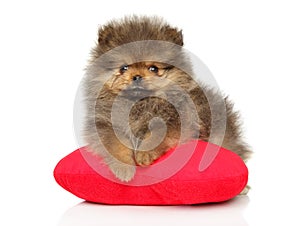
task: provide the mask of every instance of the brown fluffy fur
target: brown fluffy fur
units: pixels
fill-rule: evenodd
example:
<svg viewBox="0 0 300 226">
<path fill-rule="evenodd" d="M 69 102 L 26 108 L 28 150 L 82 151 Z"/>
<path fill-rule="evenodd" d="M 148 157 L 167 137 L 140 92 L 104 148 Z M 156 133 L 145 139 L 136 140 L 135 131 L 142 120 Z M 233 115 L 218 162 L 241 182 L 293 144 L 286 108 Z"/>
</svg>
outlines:
<svg viewBox="0 0 300 226">
<path fill-rule="evenodd" d="M 87 74 L 85 82 L 85 88 L 87 108 L 87 115 L 85 127 L 85 139 L 92 150 L 103 157 L 116 177 L 123 181 L 129 181 L 134 177 L 136 164 L 142 166 L 147 166 L 166 152 L 167 149 L 178 144 L 180 136 L 184 135 L 181 142 L 193 139 L 209 140 L 211 127 L 211 110 L 212 104 L 217 110 L 225 101 L 226 111 L 226 130 L 222 146 L 238 154 L 245 162 L 250 154 L 248 146 L 242 141 L 240 128 L 237 113 L 233 111 L 233 105 L 217 91 L 208 88 L 195 82 L 192 75 L 192 67 L 186 57 L 181 51 L 163 50 L 170 61 L 182 66 L 185 70 L 180 69 L 169 64 L 155 61 L 146 61 L 139 62 L 135 60 L 136 51 L 118 52 L 107 57 L 107 62 L 98 63 L 97 59 L 109 51 L 124 44 L 146 40 L 156 40 L 169 42 L 180 46 L 184 45 L 181 31 L 170 26 L 160 19 L 144 17 L 128 17 L 122 20 L 111 22 L 99 29 L 97 46 L 93 49 L 91 62 L 87 69 Z M 143 92 L 131 90 L 136 75 L 140 75 L 142 82 L 147 94 L 133 105 L 129 115 L 129 128 L 117 128 L 122 136 L 118 138 L 113 129 L 111 118 L 112 103 L 119 102 L 120 106 L 126 106 L 134 101 L 139 97 L 143 97 Z M 148 126 L 150 121 L 154 117 L 158 117 L 164 120 L 167 130 L 166 135 L 161 143 L 150 151 L 137 150 L 142 143 L 161 129 L 161 126 L 153 126 L 152 135 Z M 159 78 L 167 78 L 177 84 L 187 93 L 194 103 L 198 118 L 190 113 L 189 107 L 184 96 L 179 92 L 174 91 L 168 82 L 160 82 Z M 189 122 L 188 129 L 181 134 L 181 123 L 178 111 L 184 112 L 185 122 Z M 143 55 L 161 54 L 160 50 L 145 48 Z M 218 113 L 215 128 L 222 128 L 222 122 L 218 123 Z M 176 106 L 157 95 L 161 95 L 174 102 Z M 101 74 L 110 74 L 110 78 L 106 81 Z M 119 69 L 125 64 L 129 64 L 126 70 Z M 130 129 L 136 138 L 134 140 L 130 135 Z M 132 143 L 131 147 L 124 145 L 124 143 Z M 154 66 L 155 71 L 149 71 L 149 68 Z M 212 100 L 209 105 L 208 96 Z M 101 83 L 102 90 L 98 90 Z M 102 145 L 98 142 L 100 138 Z M 150 97 L 151 93 L 155 95 Z"/>
</svg>

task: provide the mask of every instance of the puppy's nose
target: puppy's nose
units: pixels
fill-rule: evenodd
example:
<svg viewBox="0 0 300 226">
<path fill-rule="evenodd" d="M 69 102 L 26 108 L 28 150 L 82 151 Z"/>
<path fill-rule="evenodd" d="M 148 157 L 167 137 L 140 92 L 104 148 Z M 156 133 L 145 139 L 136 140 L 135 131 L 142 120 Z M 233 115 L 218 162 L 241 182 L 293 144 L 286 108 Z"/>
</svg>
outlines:
<svg viewBox="0 0 300 226">
<path fill-rule="evenodd" d="M 138 75 L 136 75 L 132 77 L 132 80 L 136 83 L 140 83 L 142 80 L 142 76 Z"/>
</svg>

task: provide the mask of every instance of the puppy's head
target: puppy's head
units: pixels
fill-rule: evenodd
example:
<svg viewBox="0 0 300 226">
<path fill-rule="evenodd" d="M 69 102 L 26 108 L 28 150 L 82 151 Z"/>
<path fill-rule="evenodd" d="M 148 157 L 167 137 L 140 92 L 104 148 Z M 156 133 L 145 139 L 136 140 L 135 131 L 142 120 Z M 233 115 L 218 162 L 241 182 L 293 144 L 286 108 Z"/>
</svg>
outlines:
<svg viewBox="0 0 300 226">
<path fill-rule="evenodd" d="M 171 81 L 182 84 L 188 84 L 188 74 L 192 74 L 192 68 L 186 55 L 182 49 L 183 41 L 182 32 L 176 28 L 172 27 L 161 19 L 154 17 L 127 17 L 122 20 L 112 21 L 99 29 L 98 42 L 92 53 L 93 58 L 88 73 L 87 81 L 88 93 L 98 93 L 97 84 L 101 84 L 105 89 L 104 91 L 130 98 L 143 98 L 144 96 L 155 95 L 165 93 L 167 89 L 171 89 Z"/>
</svg>

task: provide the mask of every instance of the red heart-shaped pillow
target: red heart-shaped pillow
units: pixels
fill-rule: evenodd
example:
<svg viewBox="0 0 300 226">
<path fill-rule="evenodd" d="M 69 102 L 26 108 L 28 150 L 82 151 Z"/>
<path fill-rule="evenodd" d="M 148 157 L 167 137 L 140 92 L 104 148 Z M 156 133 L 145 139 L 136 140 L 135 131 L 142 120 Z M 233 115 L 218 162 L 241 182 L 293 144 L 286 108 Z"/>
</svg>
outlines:
<svg viewBox="0 0 300 226">
<path fill-rule="evenodd" d="M 57 165 L 54 171 L 54 176 L 58 184 L 68 191 L 80 198 L 92 202 L 110 204 L 162 205 L 195 204 L 213 202 L 218 202 L 228 200 L 236 196 L 243 190 L 247 183 L 248 177 L 248 171 L 246 166 L 240 157 L 233 152 L 209 143 L 201 141 L 193 141 L 186 144 L 182 144 L 175 150 L 171 150 L 154 164 L 146 168 L 138 167 L 134 179 L 128 183 L 124 183 L 118 182 L 114 177 L 106 165 L 104 165 L 99 157 L 91 154 L 83 147 L 73 152 L 62 159 Z M 213 154 L 212 161 L 205 168 L 201 169 L 201 162 L 205 156 L 209 156 L 209 151 L 208 146 L 219 148 L 217 153 Z M 171 167 L 170 163 L 163 163 L 177 154 L 172 163 L 176 167 Z M 181 153 L 188 153 L 193 149 L 189 157 L 181 156 Z M 175 171 L 172 173 L 164 174 L 164 169 L 168 172 Z M 149 172 L 161 172 L 161 174 L 155 173 L 149 174 Z M 176 162 L 180 162 L 177 167 Z"/>
</svg>

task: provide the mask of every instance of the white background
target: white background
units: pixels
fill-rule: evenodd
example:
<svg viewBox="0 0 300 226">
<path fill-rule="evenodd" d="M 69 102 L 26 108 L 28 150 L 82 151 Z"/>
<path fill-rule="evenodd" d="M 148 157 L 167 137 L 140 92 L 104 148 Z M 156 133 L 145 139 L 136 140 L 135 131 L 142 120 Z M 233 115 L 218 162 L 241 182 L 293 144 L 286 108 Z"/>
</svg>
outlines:
<svg viewBox="0 0 300 226">
<path fill-rule="evenodd" d="M 184 224 L 207 225 L 271 225 L 277 223 L 283 225 L 299 225 L 299 156 L 299 142 L 300 110 L 299 104 L 300 48 L 300 8 L 299 1 L 284 0 L 280 1 L 253 0 L 249 1 L 169 1 L 86 1 L 12 1 L 0 2 L 0 123 L 1 155 L 0 166 L 1 184 L 0 189 L 1 225 L 118 225 L 150 225 L 157 224 L 180 225 Z M 98 26 L 114 18 L 118 18 L 131 13 L 162 16 L 170 23 L 183 29 L 186 48 L 203 60 L 212 72 L 221 88 L 235 103 L 243 118 L 246 138 L 253 148 L 255 154 L 249 163 L 251 191 L 248 196 L 218 205 L 203 205 L 195 207 L 168 207 L 108 206 L 85 204 L 76 205 L 82 201 L 61 188 L 53 180 L 52 171 L 59 159 L 78 147 L 73 134 L 72 116 L 73 104 L 77 87 L 83 75 L 90 48 L 94 46 Z"/>
</svg>

